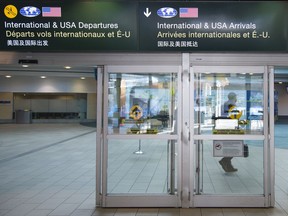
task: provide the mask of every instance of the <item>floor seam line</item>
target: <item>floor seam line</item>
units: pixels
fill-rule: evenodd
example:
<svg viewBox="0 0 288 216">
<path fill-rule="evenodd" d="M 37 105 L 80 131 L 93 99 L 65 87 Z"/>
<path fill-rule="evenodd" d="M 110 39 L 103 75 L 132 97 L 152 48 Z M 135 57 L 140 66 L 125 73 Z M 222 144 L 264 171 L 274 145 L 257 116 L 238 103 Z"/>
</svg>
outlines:
<svg viewBox="0 0 288 216">
<path fill-rule="evenodd" d="M 96 130 L 92 130 L 94 131 L 85 132 L 87 133 L 80 134 L 76 136 L 65 139 L 57 142 L 40 147 L 23 153 L 7 158 L 0 160 L 0 164 L 2 164 L 10 161 L 27 155 L 43 150 L 63 143 L 74 139 L 83 136 L 96 132 Z"/>
</svg>

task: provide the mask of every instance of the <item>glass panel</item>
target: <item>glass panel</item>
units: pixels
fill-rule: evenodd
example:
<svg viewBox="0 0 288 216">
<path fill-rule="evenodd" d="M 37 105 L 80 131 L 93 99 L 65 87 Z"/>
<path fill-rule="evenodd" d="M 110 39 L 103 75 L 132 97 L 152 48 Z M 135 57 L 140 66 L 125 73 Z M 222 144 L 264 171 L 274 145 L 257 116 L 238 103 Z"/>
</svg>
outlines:
<svg viewBox="0 0 288 216">
<path fill-rule="evenodd" d="M 108 104 L 108 134 L 147 134 L 168 133 L 174 133 L 174 126 L 173 124 L 176 116 L 175 109 L 176 111 L 177 78 L 176 74 L 119 74 L 111 73 L 109 75 Z"/>
<path fill-rule="evenodd" d="M 115 140 L 110 139 L 108 142 L 108 187 L 107 189 L 108 193 L 154 193 L 175 194 L 176 176 L 176 158 L 177 154 L 176 149 L 176 142 L 172 140 L 158 140 L 154 139 L 144 140 L 146 139 L 138 140 Z"/>
<path fill-rule="evenodd" d="M 200 187 L 201 185 L 200 194 L 250 194 L 259 195 L 264 193 L 264 186 L 263 149 L 264 142 L 257 140 L 248 140 L 238 141 L 238 147 L 235 141 L 233 145 L 226 140 L 227 144 L 223 148 L 230 152 L 234 152 L 237 156 L 223 159 L 223 157 L 218 157 L 220 152 L 215 152 L 215 148 L 220 148 L 221 142 L 205 141 L 198 141 L 199 150 L 202 154 L 199 154 L 201 167 L 199 169 L 195 169 L 200 171 Z M 243 153 L 247 151 L 247 149 L 239 144 L 247 144 L 248 148 L 248 155 L 239 156 L 239 149 L 243 148 Z M 226 172 L 223 168 L 227 169 L 227 166 L 230 166 L 230 162 L 235 171 Z M 225 162 L 220 164 L 220 160 Z M 225 151 L 221 151 L 222 153 L 226 154 Z"/>
<path fill-rule="evenodd" d="M 263 134 L 263 74 L 241 73 L 233 73 L 229 74 L 223 73 L 216 73 L 214 74 L 206 72 L 208 73 L 195 74 L 195 88 L 194 92 L 195 98 L 195 106 L 194 110 L 195 120 L 194 122 L 195 134 Z"/>
</svg>

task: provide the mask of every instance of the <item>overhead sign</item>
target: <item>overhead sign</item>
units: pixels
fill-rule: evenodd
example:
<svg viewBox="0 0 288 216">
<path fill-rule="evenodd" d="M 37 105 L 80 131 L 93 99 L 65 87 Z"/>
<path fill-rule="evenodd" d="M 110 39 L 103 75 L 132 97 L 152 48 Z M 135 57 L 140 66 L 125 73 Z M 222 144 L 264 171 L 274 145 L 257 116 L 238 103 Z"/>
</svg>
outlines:
<svg viewBox="0 0 288 216">
<path fill-rule="evenodd" d="M 1 50 L 34 51 L 133 51 L 138 49 L 137 42 L 138 35 L 137 30 L 137 12 L 136 3 L 124 4 L 113 2 L 90 2 L 56 1 L 1 1 L 1 9 L 2 13 L 0 27 L 1 42 L 0 47 Z"/>
<path fill-rule="evenodd" d="M 144 16 L 140 16 L 140 31 L 139 35 L 140 41 L 140 50 L 151 51 L 187 51 L 191 52 L 204 51 L 282 51 L 287 51 L 286 42 L 287 44 L 287 28 L 288 24 L 286 16 L 288 9 L 286 2 L 247 2 L 232 2 L 169 2 L 165 3 L 161 2 L 156 3 L 152 2 L 146 3 L 140 3 L 139 10 L 144 11 L 150 10 L 151 14 L 149 17 Z"/>
<path fill-rule="evenodd" d="M 0 50 L 23 51 L 88 51 L 100 52 L 104 51 L 113 52 L 123 51 L 140 52 L 200 52 L 204 51 L 215 52 L 219 51 L 272 52 L 287 52 L 288 19 L 286 15 L 288 11 L 288 3 L 284 1 L 269 1 L 257 2 L 253 1 L 213 2 L 164 2 L 130 2 L 126 5 L 122 2 L 108 1 L 43 1 L 29 0 L 25 1 L 11 0 L 4 0 L 0 1 L 1 10 L 0 33 L 1 37 Z"/>
</svg>

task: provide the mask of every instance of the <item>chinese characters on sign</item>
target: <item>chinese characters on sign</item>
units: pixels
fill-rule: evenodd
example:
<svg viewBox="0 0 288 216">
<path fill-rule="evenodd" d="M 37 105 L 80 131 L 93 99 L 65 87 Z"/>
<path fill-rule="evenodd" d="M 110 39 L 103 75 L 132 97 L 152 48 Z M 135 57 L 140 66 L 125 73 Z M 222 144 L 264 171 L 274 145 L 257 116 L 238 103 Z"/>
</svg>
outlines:
<svg viewBox="0 0 288 216">
<path fill-rule="evenodd" d="M 237 2 L 211 2 L 207 3 L 203 2 L 189 2 L 150 3 L 140 2 L 140 11 L 151 12 L 149 16 L 140 16 L 140 31 L 139 35 L 140 41 L 140 50 L 155 51 L 155 50 L 168 51 L 266 51 L 278 51 L 283 52 L 287 51 L 286 41 L 287 21 L 284 15 L 288 9 L 286 4 L 279 2 Z M 249 5 L 249 10 L 246 9 Z"/>
<path fill-rule="evenodd" d="M 288 6 L 285 2 L 209 2 L 135 2 L 127 4 L 103 1 L 91 2 L 72 2 L 68 4 L 63 2 L 42 2 L 31 0 L 29 4 L 24 1 L 6 0 L 0 2 L 3 18 L 0 22 L 0 33 L 1 37 L 0 50 L 47 51 L 156 51 L 212 51 L 234 51 L 287 52 L 288 21 L 286 17 Z"/>
<path fill-rule="evenodd" d="M 118 3 L 106 2 L 90 2 L 72 3 L 68 5 L 63 2 L 55 2 L 52 4 L 48 2 L 31 1 L 28 3 L 16 1 L 6 1 L 7 3 L 2 1 L 0 4 L 3 9 L 3 15 L 4 19 L 0 22 L 0 34 L 3 39 L 0 45 L 0 50 L 8 50 L 49 51 L 94 51 L 111 50 L 116 51 L 121 50 L 129 51 L 137 49 L 136 14 L 136 4 L 133 4 L 124 6 Z M 131 15 L 132 19 L 122 18 Z"/>
</svg>

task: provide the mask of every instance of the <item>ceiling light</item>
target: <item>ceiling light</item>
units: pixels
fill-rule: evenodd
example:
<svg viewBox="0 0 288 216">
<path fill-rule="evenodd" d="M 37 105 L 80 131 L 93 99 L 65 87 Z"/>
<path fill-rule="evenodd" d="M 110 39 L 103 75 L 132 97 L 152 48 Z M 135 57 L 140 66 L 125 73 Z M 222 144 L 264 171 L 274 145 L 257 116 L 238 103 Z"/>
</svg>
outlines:
<svg viewBox="0 0 288 216">
<path fill-rule="evenodd" d="M 46 78 L 46 76 L 42 76 L 39 78 L 44 79 Z"/>
<path fill-rule="evenodd" d="M 13 76 L 8 75 L 4 76 L 7 78 L 11 78 Z"/>
<path fill-rule="evenodd" d="M 81 77 L 82 80 L 87 79 L 85 77 Z"/>
<path fill-rule="evenodd" d="M 70 66 L 66 66 L 63 68 L 67 69 L 71 69 L 71 67 Z"/>
<path fill-rule="evenodd" d="M 284 83 L 280 81 L 279 84 L 280 84 Z"/>
<path fill-rule="evenodd" d="M 21 66 L 25 68 L 29 67 L 30 66 L 25 64 L 23 65 Z"/>
</svg>

